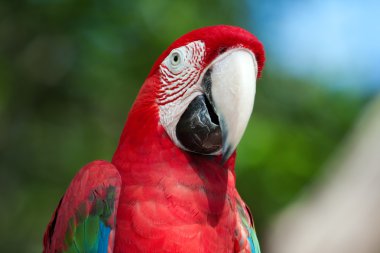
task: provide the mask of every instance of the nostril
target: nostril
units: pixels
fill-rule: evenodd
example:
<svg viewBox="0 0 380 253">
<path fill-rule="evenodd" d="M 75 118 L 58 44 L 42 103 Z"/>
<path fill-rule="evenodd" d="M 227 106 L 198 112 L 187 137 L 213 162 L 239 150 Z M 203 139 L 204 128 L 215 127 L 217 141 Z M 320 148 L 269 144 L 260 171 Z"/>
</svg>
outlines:
<svg viewBox="0 0 380 253">
<path fill-rule="evenodd" d="M 222 54 L 227 51 L 227 47 L 220 47 L 219 52 L 219 54 Z"/>
</svg>

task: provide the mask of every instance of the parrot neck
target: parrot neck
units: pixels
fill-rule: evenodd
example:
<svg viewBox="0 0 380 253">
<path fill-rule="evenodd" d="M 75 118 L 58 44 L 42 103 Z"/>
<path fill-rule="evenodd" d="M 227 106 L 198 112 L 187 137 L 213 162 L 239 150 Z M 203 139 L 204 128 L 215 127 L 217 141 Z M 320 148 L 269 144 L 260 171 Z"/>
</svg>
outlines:
<svg viewBox="0 0 380 253">
<path fill-rule="evenodd" d="M 173 220 L 173 234 L 178 226 L 201 224 L 207 229 L 211 226 L 221 230 L 234 225 L 235 217 L 234 211 L 235 177 L 234 170 L 235 152 L 226 163 L 222 163 L 222 156 L 207 156 L 186 152 L 176 146 L 171 140 L 159 122 L 158 109 L 149 89 L 145 88 L 140 92 L 139 96 L 130 112 L 117 149 L 111 162 L 118 168 L 122 181 L 122 192 L 118 212 L 118 222 L 130 221 L 133 217 L 137 220 L 136 215 L 141 213 L 138 208 L 154 202 L 156 207 L 164 213 L 170 213 L 180 218 Z M 184 200 L 184 196 L 193 201 L 189 202 Z M 144 213 L 150 212 L 147 208 Z"/>
</svg>

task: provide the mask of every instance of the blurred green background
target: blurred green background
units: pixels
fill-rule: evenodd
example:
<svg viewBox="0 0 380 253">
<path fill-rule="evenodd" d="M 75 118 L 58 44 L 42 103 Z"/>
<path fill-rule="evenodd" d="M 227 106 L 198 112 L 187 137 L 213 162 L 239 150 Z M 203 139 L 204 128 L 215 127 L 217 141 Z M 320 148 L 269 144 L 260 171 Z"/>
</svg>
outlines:
<svg viewBox="0 0 380 253">
<path fill-rule="evenodd" d="M 275 214 L 289 203 L 309 185 L 320 169 L 348 132 L 362 108 L 379 88 L 377 76 L 366 79 L 363 73 L 333 67 L 348 61 L 336 62 L 323 57 L 331 54 L 322 50 L 335 42 L 327 37 L 335 32 L 326 33 L 325 43 L 309 44 L 309 33 L 302 34 L 304 30 L 324 36 L 326 27 L 313 31 L 318 25 L 298 30 L 292 27 L 307 27 L 307 15 L 297 15 L 303 7 L 306 13 L 309 5 L 301 6 L 298 1 L 229 1 L 223 0 L 199 1 L 125 1 L 21 0 L 0 2 L 0 199 L 0 252 L 41 252 L 44 230 L 59 200 L 75 173 L 85 164 L 96 159 L 111 159 L 128 112 L 141 85 L 157 57 L 176 38 L 193 29 L 208 25 L 228 24 L 241 26 L 256 34 L 266 45 L 267 61 L 262 78 L 258 83 L 254 113 L 248 129 L 239 147 L 237 166 L 237 184 L 242 196 L 252 209 L 259 235 L 264 231 Z M 287 26 L 288 16 L 293 18 Z M 316 53 L 308 57 L 309 50 Z M 348 78 L 346 73 L 357 77 Z"/>
</svg>

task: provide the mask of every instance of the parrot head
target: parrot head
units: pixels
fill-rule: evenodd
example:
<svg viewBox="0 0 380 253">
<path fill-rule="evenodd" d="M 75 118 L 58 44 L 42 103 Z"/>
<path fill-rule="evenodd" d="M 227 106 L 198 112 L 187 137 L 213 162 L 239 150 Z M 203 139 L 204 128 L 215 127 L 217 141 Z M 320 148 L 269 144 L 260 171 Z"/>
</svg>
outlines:
<svg viewBox="0 0 380 253">
<path fill-rule="evenodd" d="M 178 39 L 163 52 L 154 65 L 149 74 L 130 113 L 121 138 L 121 143 L 138 128 L 147 128 L 146 124 L 152 125 L 150 129 L 162 128 L 171 141 L 176 147 L 187 152 L 205 155 L 221 156 L 225 162 L 235 150 L 245 130 L 253 108 L 257 79 L 260 75 L 264 64 L 264 51 L 263 46 L 257 38 L 246 30 L 238 27 L 220 25 L 198 29 L 186 34 Z"/>
</svg>

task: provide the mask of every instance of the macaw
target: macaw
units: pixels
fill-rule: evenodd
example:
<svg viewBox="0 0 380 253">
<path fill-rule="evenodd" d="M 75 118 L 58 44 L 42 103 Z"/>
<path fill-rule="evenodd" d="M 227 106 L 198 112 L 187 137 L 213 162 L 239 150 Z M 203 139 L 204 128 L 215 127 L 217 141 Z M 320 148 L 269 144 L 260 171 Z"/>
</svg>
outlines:
<svg viewBox="0 0 380 253">
<path fill-rule="evenodd" d="M 204 253 L 229 252 L 260 252 L 251 213 L 235 188 L 235 164 L 236 148 L 245 130 L 253 108 L 257 80 L 263 68 L 265 55 L 262 43 L 251 33 L 239 27 L 220 25 L 194 30 L 179 38 L 163 52 L 153 66 L 130 111 L 112 161 L 94 161 L 83 167 L 75 176 L 54 213 L 44 235 L 44 252 L 200 252 Z"/>
</svg>

